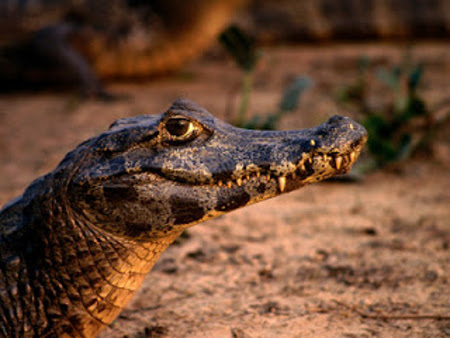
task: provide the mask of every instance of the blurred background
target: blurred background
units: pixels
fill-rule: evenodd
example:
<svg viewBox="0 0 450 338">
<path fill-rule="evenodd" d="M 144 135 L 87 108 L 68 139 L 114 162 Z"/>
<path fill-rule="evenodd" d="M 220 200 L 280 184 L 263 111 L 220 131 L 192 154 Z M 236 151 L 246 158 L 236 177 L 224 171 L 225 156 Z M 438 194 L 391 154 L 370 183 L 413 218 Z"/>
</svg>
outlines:
<svg viewBox="0 0 450 338">
<path fill-rule="evenodd" d="M 177 298 L 193 288 L 197 295 L 179 303 L 177 308 L 190 313 L 175 322 L 173 313 L 163 306 L 166 298 L 155 298 L 146 285 L 142 294 L 162 308 L 158 310 L 143 310 L 140 299 L 133 303 L 130 312 L 108 331 L 108 336 L 159 334 L 173 336 L 197 336 L 195 332 L 210 332 L 210 336 L 222 336 L 223 330 L 233 337 L 263 336 L 264 329 L 278 336 L 290 336 L 302 327 L 303 332 L 353 334 L 382 333 L 393 336 L 408 332 L 413 335 L 446 336 L 450 331 L 448 321 L 364 322 L 356 313 L 320 294 L 318 290 L 340 293 L 340 302 L 350 305 L 358 304 L 368 311 L 436 314 L 448 312 L 450 224 L 450 38 L 450 0 L 230 0 L 30 1 L 0 1 L 0 206 L 20 194 L 32 180 L 52 170 L 66 153 L 82 141 L 105 130 L 116 118 L 164 112 L 177 97 L 187 97 L 228 122 L 246 128 L 271 129 L 297 129 L 313 126 L 336 114 L 352 116 L 369 130 L 368 148 L 344 186 L 331 182 L 296 193 L 248 213 L 236 213 L 213 224 L 245 224 L 247 230 L 222 228 L 193 229 L 189 243 L 168 252 L 167 260 L 157 266 L 148 284 Z M 208 282 L 224 273 L 213 269 L 216 264 L 228 266 L 245 264 L 241 278 L 230 277 L 230 284 L 218 281 L 214 288 L 225 290 L 214 295 L 210 317 L 221 322 L 218 328 L 203 321 L 201 315 Z M 307 223 L 307 230 L 278 230 Z M 275 297 L 267 304 L 264 294 L 281 294 L 284 298 Z M 158 322 L 163 329 L 152 331 L 151 320 Z M 226 314 L 230 307 L 239 312 L 239 318 Z M 203 249 L 200 261 L 189 253 Z M 316 313 L 321 313 L 335 321 L 332 325 Z M 311 316 L 309 321 L 296 320 L 305 314 Z M 242 262 L 232 263 L 237 251 Z M 284 328 L 276 316 L 284 316 Z M 257 237 L 248 250 L 246 243 Z M 189 331 L 192 326 L 200 327 L 199 331 Z M 292 244 L 294 233 L 299 242 Z M 182 284 L 192 278 L 192 285 Z"/>
</svg>

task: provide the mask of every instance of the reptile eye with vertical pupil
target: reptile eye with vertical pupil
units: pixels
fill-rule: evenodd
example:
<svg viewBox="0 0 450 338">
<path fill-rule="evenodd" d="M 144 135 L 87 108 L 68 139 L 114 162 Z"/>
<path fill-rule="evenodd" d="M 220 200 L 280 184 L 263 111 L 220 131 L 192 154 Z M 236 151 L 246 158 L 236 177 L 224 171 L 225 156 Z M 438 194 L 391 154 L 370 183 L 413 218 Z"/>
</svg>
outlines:
<svg viewBox="0 0 450 338">
<path fill-rule="evenodd" d="M 187 119 L 183 117 L 176 117 L 168 120 L 165 125 L 166 129 L 172 136 L 179 137 L 186 136 L 190 134 L 194 129 L 194 123 Z"/>
</svg>

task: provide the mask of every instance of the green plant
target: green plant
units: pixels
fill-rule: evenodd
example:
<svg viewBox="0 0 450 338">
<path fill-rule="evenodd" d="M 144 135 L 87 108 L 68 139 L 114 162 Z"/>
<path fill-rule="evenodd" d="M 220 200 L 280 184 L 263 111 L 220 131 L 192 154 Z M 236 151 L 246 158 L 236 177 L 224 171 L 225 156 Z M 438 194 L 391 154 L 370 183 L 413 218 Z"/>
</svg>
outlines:
<svg viewBox="0 0 450 338">
<path fill-rule="evenodd" d="M 246 117 L 250 102 L 250 97 L 253 86 L 253 78 L 255 69 L 260 58 L 260 54 L 255 46 L 254 41 L 239 28 L 233 25 L 225 30 L 220 36 L 219 40 L 225 47 L 243 73 L 241 101 L 238 109 L 237 116 L 234 123 L 237 126 L 250 129 L 257 129 L 272 130 L 276 129 L 281 118 L 287 113 L 294 111 L 298 106 L 299 100 L 302 93 L 311 86 L 312 82 L 309 78 L 302 76 L 294 78 L 286 87 L 276 111 L 265 116 L 257 115 L 248 120 Z"/>
<path fill-rule="evenodd" d="M 380 167 L 392 162 L 408 158 L 421 146 L 427 145 L 436 126 L 433 122 L 432 112 L 419 92 L 419 88 L 423 78 L 424 64 L 413 64 L 407 57 L 401 64 L 388 68 L 380 68 L 375 70 L 375 79 L 390 90 L 392 99 L 388 102 L 373 108 L 371 104 L 369 77 L 370 62 L 366 57 L 362 57 L 359 62 L 359 74 L 355 83 L 341 88 L 337 93 L 337 100 L 343 104 L 352 104 L 360 116 L 360 121 L 368 131 L 368 149 L 376 167 Z M 377 102 L 382 102 L 379 97 Z"/>
<path fill-rule="evenodd" d="M 276 130 L 280 119 L 287 113 L 295 111 L 298 107 L 301 94 L 311 86 L 312 82 L 308 77 L 300 76 L 295 78 L 288 84 L 283 92 L 282 97 L 275 112 L 263 116 L 261 115 L 257 115 L 245 122 L 239 126 L 250 129 Z"/>
<path fill-rule="evenodd" d="M 231 55 L 238 66 L 243 72 L 242 93 L 241 100 L 235 124 L 241 127 L 245 122 L 245 116 L 249 106 L 250 100 L 250 96 L 253 85 L 253 78 L 254 70 L 260 57 L 255 45 L 254 40 L 247 35 L 237 26 L 232 25 L 220 34 L 219 40 Z"/>
</svg>

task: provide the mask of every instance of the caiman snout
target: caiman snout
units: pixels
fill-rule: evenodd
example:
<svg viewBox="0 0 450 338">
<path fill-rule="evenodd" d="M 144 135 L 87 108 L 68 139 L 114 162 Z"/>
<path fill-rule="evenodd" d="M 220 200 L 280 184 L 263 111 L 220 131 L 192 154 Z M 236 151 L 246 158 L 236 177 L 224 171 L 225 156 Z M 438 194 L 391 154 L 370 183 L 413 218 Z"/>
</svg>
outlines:
<svg viewBox="0 0 450 338">
<path fill-rule="evenodd" d="M 335 115 L 326 122 L 318 126 L 316 130 L 312 129 L 311 135 L 311 139 L 317 149 L 322 148 L 328 152 L 335 153 L 348 153 L 360 150 L 357 145 L 364 144 L 367 138 L 367 133 L 363 126 L 362 126 L 349 117 Z"/>
</svg>

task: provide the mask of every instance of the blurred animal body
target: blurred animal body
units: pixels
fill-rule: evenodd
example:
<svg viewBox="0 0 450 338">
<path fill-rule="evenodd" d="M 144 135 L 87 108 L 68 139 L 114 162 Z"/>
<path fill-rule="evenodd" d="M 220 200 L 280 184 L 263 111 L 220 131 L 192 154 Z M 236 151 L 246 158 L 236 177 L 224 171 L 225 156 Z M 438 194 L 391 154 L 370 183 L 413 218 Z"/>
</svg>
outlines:
<svg viewBox="0 0 450 338">
<path fill-rule="evenodd" d="M 0 0 L 0 78 L 5 88 L 24 82 L 66 82 L 80 85 L 86 93 L 96 94 L 101 90 L 100 79 L 142 77 L 169 72 L 178 68 L 202 52 L 226 25 L 236 10 L 246 0 L 195 0 L 191 1 L 171 0 L 60 0 Z"/>
<path fill-rule="evenodd" d="M 28 84 L 63 83 L 80 86 L 87 95 L 98 95 L 103 93 L 101 80 L 116 78 L 143 78 L 176 70 L 206 49 L 230 21 L 238 8 L 250 4 L 245 14 L 236 19 L 258 40 L 264 42 L 343 39 L 437 37 L 450 35 L 450 1 L 446 0 L 304 0 L 189 0 L 27 0 L 0 0 L 0 89 L 13 89 Z"/>
</svg>

